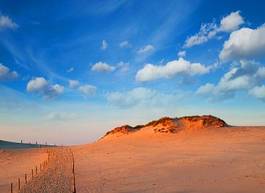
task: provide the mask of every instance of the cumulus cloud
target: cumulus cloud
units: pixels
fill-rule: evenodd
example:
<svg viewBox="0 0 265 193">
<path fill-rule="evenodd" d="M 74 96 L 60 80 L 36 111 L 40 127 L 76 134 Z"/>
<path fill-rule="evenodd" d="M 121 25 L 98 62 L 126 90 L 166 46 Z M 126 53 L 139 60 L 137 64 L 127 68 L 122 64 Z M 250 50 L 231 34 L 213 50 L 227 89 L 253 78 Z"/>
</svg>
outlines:
<svg viewBox="0 0 265 193">
<path fill-rule="evenodd" d="M 0 30 L 7 29 L 15 29 L 19 26 L 13 21 L 12 20 L 12 19 L 7 16 L 1 15 L 0 18 Z"/>
<path fill-rule="evenodd" d="M 223 48 L 219 55 L 219 58 L 224 61 L 232 60 L 237 59 L 252 59 L 256 57 L 263 56 L 265 55 L 265 25 L 262 25 L 262 26 L 256 29 L 244 28 L 242 28 L 238 30 L 231 33 L 229 39 L 224 43 Z"/>
<path fill-rule="evenodd" d="M 92 85 L 84 84 L 86 85 L 79 86 L 78 89 L 83 95 L 87 96 L 94 95 L 96 91 L 96 87 Z"/>
<path fill-rule="evenodd" d="M 147 105 L 154 106 L 166 104 L 167 105 L 171 103 L 172 105 L 179 97 L 179 96 L 172 94 L 168 94 L 159 92 L 156 90 L 146 88 L 142 87 L 138 87 L 127 91 L 119 92 L 120 91 L 108 93 L 106 97 L 107 97 L 107 101 L 111 104 L 120 107 L 133 107 L 138 105 L 142 105 L 146 106 Z"/>
<path fill-rule="evenodd" d="M 115 67 L 104 62 L 98 61 L 100 62 L 98 62 L 92 66 L 91 70 L 93 71 L 100 72 L 111 72 L 115 70 Z"/>
<path fill-rule="evenodd" d="M 108 46 L 108 44 L 106 40 L 103 40 L 101 44 L 101 48 L 102 50 L 106 50 Z"/>
<path fill-rule="evenodd" d="M 159 65 L 147 64 L 141 69 L 137 72 L 136 76 L 136 80 L 139 81 L 150 81 L 163 78 L 170 78 L 177 75 L 191 75 L 204 74 L 209 72 L 210 68 L 203 65 L 199 63 L 192 63 L 182 58 L 177 59 L 179 60 L 174 60 L 169 62 L 164 65 Z"/>
<path fill-rule="evenodd" d="M 81 83 L 77 80 L 70 80 L 68 82 L 69 84 L 69 88 L 74 89 L 78 88 L 78 87 L 80 84 Z"/>
<path fill-rule="evenodd" d="M 18 73 L 15 71 L 10 71 L 10 69 L 6 66 L 0 63 L 0 81 L 12 80 L 17 78 L 18 77 Z"/>
<path fill-rule="evenodd" d="M 221 22 L 220 23 L 219 31 L 230 32 L 231 32 L 238 29 L 244 22 L 244 20 L 242 16 L 241 16 L 239 11 L 235 11 L 237 12 L 233 12 L 226 16 L 227 17 L 222 18 Z"/>
<path fill-rule="evenodd" d="M 252 88 L 258 85 L 262 84 L 262 81 L 265 80 L 264 71 L 264 67 L 261 67 L 260 64 L 253 61 L 248 61 L 244 60 L 246 61 L 240 61 L 240 65 L 232 67 L 219 81 L 215 86 L 215 84 L 207 83 L 203 85 L 197 90 L 197 94 L 205 96 L 209 96 L 212 99 L 228 99 L 232 97 L 239 91 L 248 91 Z"/>
<path fill-rule="evenodd" d="M 42 90 L 48 86 L 48 81 L 42 77 L 36 77 L 36 78 L 29 81 L 27 85 L 27 91 L 31 92 L 35 92 L 41 90 Z"/>
<path fill-rule="evenodd" d="M 210 23 L 202 24 L 198 33 L 186 39 L 184 46 L 185 48 L 189 48 L 195 46 L 195 45 L 199 45 L 204 43 L 216 36 L 218 32 L 228 32 L 228 33 L 238 29 L 243 23 L 244 25 L 244 20 L 239 11 L 235 11 L 237 12 L 232 12 L 228 15 L 222 18 L 219 25 L 218 25 L 214 22 Z"/>
<path fill-rule="evenodd" d="M 46 98 L 53 98 L 63 93 L 64 91 L 64 87 L 58 84 L 53 84 L 55 85 L 50 84 L 45 78 L 41 77 L 36 77 L 29 81 L 27 85 L 27 91 L 32 93 L 36 93 L 42 95 Z"/>
<path fill-rule="evenodd" d="M 122 48 L 130 48 L 131 46 L 129 42 L 127 41 L 124 41 L 120 42 L 119 46 Z"/>
<path fill-rule="evenodd" d="M 138 54 L 142 54 L 149 53 L 153 51 L 155 50 L 153 49 L 155 49 L 153 45 L 149 44 L 141 48 L 137 51 Z"/>
</svg>

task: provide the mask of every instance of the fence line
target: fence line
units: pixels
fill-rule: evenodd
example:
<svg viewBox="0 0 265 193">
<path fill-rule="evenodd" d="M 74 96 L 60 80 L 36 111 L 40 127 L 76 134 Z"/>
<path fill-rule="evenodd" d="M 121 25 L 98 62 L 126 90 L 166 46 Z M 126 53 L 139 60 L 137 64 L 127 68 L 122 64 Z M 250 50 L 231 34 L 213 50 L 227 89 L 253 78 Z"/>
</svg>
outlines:
<svg viewBox="0 0 265 193">
<path fill-rule="evenodd" d="M 49 149 L 47 149 L 48 157 L 50 159 L 45 160 L 41 163 L 40 164 L 39 169 L 38 171 L 38 166 L 35 166 L 35 175 L 34 174 L 34 168 L 32 169 L 31 170 L 31 179 L 29 178 L 27 173 L 24 174 L 24 184 L 21 183 L 21 179 L 19 178 L 18 177 L 17 183 L 17 187 L 16 192 L 19 193 L 22 187 L 35 177 L 43 170 L 47 168 L 49 160 L 50 160 L 51 155 L 53 152 Z M 13 193 L 14 193 L 15 185 L 12 181 L 10 184 L 10 192 Z"/>
<path fill-rule="evenodd" d="M 35 177 L 48 167 L 48 163 L 52 160 L 51 159 L 56 157 L 55 154 L 55 152 L 50 149 L 47 149 L 47 151 L 48 155 L 47 160 L 45 160 L 39 164 L 39 169 L 38 171 L 38 166 L 35 166 L 35 176 L 34 173 L 34 166 L 31 170 L 31 177 L 30 179 L 27 173 L 25 173 L 24 178 L 24 184 L 21 183 L 21 179 L 19 178 L 18 177 L 17 184 L 17 193 L 21 193 L 20 192 L 23 186 L 30 182 L 31 179 L 32 181 L 34 177 Z M 75 160 L 73 151 L 69 148 L 68 151 L 70 152 L 71 156 L 72 160 L 71 158 L 72 164 L 71 162 L 72 168 L 72 193 L 76 193 L 76 183 L 75 166 Z M 10 185 L 10 192 L 13 193 L 14 193 L 14 187 L 15 187 L 13 182 L 11 182 Z"/>
<path fill-rule="evenodd" d="M 76 193 L 76 184 L 75 169 L 75 161 L 73 151 L 70 149 L 72 157 L 72 167 L 73 181 L 73 193 Z"/>
</svg>

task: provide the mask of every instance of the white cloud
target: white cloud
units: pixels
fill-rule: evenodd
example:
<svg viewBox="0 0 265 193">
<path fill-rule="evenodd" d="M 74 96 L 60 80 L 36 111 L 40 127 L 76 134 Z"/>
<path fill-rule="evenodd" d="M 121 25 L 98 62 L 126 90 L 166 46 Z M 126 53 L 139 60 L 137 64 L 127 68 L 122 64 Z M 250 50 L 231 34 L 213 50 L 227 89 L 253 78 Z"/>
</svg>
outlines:
<svg viewBox="0 0 265 193">
<path fill-rule="evenodd" d="M 142 54 L 149 53 L 153 51 L 155 50 L 153 49 L 155 49 L 153 45 L 149 44 L 145 46 L 144 47 L 139 49 L 137 52 L 138 54 Z"/>
<path fill-rule="evenodd" d="M 237 59 L 252 59 L 256 57 L 263 56 L 265 55 L 265 25 L 262 25 L 262 26 L 256 29 L 244 28 L 242 28 L 238 30 L 231 33 L 229 39 L 224 43 L 223 48 L 219 55 L 219 58 L 224 61 L 232 60 Z"/>
<path fill-rule="evenodd" d="M 7 29 L 15 29 L 19 26 L 13 21 L 12 20 L 12 19 L 7 16 L 5 16 L 1 15 L 0 18 L 0 30 Z"/>
<path fill-rule="evenodd" d="M 134 88 L 131 90 L 120 92 L 112 92 L 107 94 L 107 101 L 111 104 L 120 107 L 134 107 L 139 105 L 148 106 L 148 105 L 153 106 L 151 107 L 156 106 L 172 104 L 180 97 L 178 96 L 173 94 L 169 94 L 161 93 L 156 90 L 146 88 L 142 87 L 136 87 L 138 88 Z"/>
<path fill-rule="evenodd" d="M 209 72 L 209 67 L 207 67 L 199 63 L 192 63 L 182 58 L 177 59 L 179 60 L 174 60 L 169 62 L 165 65 L 159 65 L 147 64 L 141 69 L 137 72 L 136 76 L 136 80 L 139 81 L 150 81 L 163 78 L 170 78 L 177 75 L 189 75 L 204 74 Z"/>
<path fill-rule="evenodd" d="M 108 44 L 106 40 L 103 40 L 101 44 L 101 48 L 102 50 L 106 50 L 108 46 Z"/>
<path fill-rule="evenodd" d="M 226 75 L 228 75 L 228 72 L 220 81 L 218 86 L 220 91 L 233 91 L 238 90 L 247 89 L 251 86 L 252 82 L 251 77 L 247 75 L 243 75 L 236 77 L 227 78 Z"/>
<path fill-rule="evenodd" d="M 250 90 L 249 93 L 251 95 L 261 100 L 265 101 L 265 86 L 263 85 L 261 86 L 257 86 Z"/>
<path fill-rule="evenodd" d="M 98 62 L 92 66 L 91 70 L 93 71 L 100 72 L 111 72 L 115 70 L 115 67 L 108 64 L 104 62 L 98 61 L 100 62 Z"/>
<path fill-rule="evenodd" d="M 77 80 L 69 80 L 68 83 L 69 83 L 69 87 L 73 89 L 77 88 L 80 84 L 81 83 Z"/>
<path fill-rule="evenodd" d="M 186 55 L 186 51 L 182 50 L 183 51 L 179 51 L 177 55 L 179 56 L 177 57 L 185 57 Z"/>
<path fill-rule="evenodd" d="M 260 67 L 256 73 L 256 77 L 261 79 L 265 79 L 265 67 Z"/>
<path fill-rule="evenodd" d="M 131 46 L 129 42 L 127 41 L 123 41 L 118 45 L 122 48 L 130 48 Z"/>
<path fill-rule="evenodd" d="M 79 86 L 78 90 L 83 94 L 86 96 L 89 96 L 95 94 L 96 90 L 96 87 L 95 86 L 86 84 L 86 85 Z"/>
<path fill-rule="evenodd" d="M 231 32 L 238 29 L 244 22 L 244 20 L 242 16 L 241 16 L 239 11 L 238 11 L 230 13 L 228 16 L 227 16 L 222 19 L 220 23 L 220 31 L 229 32 Z"/>
<path fill-rule="evenodd" d="M 202 24 L 198 33 L 186 39 L 185 43 L 183 47 L 185 48 L 189 48 L 195 46 L 195 45 L 199 45 L 204 43 L 216 36 L 217 33 L 222 32 L 231 32 L 238 29 L 244 22 L 244 20 L 239 11 L 235 11 L 237 12 L 232 12 L 228 15 L 222 18 L 222 19 L 220 22 L 219 26 L 214 22 L 210 23 Z"/>
<path fill-rule="evenodd" d="M 239 66 L 235 66 L 232 68 L 226 73 L 224 75 L 219 81 L 216 85 L 210 83 L 206 83 L 206 84 L 201 86 L 197 91 L 197 94 L 201 95 L 208 96 L 212 99 L 226 99 L 230 98 L 234 96 L 236 92 L 241 91 L 248 91 L 252 88 L 256 86 L 261 84 L 264 79 L 265 81 L 265 77 L 263 73 L 265 73 L 265 68 L 264 67 L 260 67 L 260 64 L 253 61 L 240 61 L 240 65 Z"/>
<path fill-rule="evenodd" d="M 42 90 L 48 86 L 48 84 L 47 80 L 42 77 L 36 77 L 36 78 L 29 81 L 27 85 L 27 91 L 31 92 L 35 92 L 41 90 Z"/>
<path fill-rule="evenodd" d="M 10 71 L 10 69 L 4 65 L 0 63 L 0 81 L 11 80 L 16 79 L 18 77 L 18 73 L 15 71 Z"/>
<path fill-rule="evenodd" d="M 48 82 L 45 78 L 41 77 L 36 77 L 29 81 L 27 85 L 27 91 L 32 93 L 36 93 L 42 95 L 46 98 L 53 98 L 63 93 L 64 91 L 64 87 L 58 84 L 54 84 L 54 85 L 48 83 Z"/>
</svg>

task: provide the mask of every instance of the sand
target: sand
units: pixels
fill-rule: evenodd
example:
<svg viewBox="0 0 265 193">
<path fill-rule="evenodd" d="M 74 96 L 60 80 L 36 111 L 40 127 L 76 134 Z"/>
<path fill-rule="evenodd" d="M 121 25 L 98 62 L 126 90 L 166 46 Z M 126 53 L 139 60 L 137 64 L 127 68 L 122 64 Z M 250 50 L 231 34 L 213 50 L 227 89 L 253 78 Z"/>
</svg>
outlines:
<svg viewBox="0 0 265 193">
<path fill-rule="evenodd" d="M 264 193 L 265 187 L 265 127 L 234 127 L 232 128 L 222 128 L 210 130 L 183 132 L 176 134 L 154 134 L 148 130 L 120 136 L 113 135 L 94 144 L 76 147 L 74 151 L 76 159 L 76 168 L 77 192 L 80 193 L 146 193 L 212 193 Z"/>
<path fill-rule="evenodd" d="M 17 186 L 17 181 L 19 177 L 23 179 L 24 179 L 24 174 L 26 173 L 30 173 L 32 168 L 39 165 L 39 163 L 40 163 L 47 159 L 47 153 L 42 149 L 28 149 L 10 150 L 6 150 L 0 149 L 0 191 L 1 193 L 10 192 L 10 184 L 11 182 L 15 182 Z"/>
<path fill-rule="evenodd" d="M 68 148 L 52 148 L 52 153 L 46 168 L 44 169 L 24 186 L 23 187 L 19 193 L 72 193 L 73 187 L 72 163 L 72 155 Z"/>
<path fill-rule="evenodd" d="M 76 184 L 78 193 L 214 193 L 264 193 L 265 187 L 265 127 L 232 127 L 228 128 L 210 129 L 184 131 L 174 134 L 153 133 L 150 127 L 134 133 L 118 135 L 111 135 L 92 144 L 76 146 L 72 148 L 75 156 L 76 170 Z M 65 153 L 59 151 L 57 162 L 50 162 L 49 166 L 30 182 L 22 191 L 29 193 L 64 193 L 71 192 L 72 177 L 69 154 Z M 30 173 L 30 169 L 47 158 L 47 154 L 36 149 L 29 149 L 25 150 L 12 150 L 4 151 L 0 150 L 0 193 L 9 192 L 10 181 L 15 180 L 26 172 Z"/>
</svg>

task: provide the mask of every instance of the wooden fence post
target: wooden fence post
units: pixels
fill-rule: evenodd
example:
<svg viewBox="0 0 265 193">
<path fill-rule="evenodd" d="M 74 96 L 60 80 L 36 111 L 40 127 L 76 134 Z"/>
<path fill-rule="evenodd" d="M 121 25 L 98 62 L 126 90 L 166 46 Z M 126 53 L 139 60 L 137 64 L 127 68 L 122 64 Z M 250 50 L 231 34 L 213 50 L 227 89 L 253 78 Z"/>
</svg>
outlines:
<svg viewBox="0 0 265 193">
<path fill-rule="evenodd" d="M 27 174 L 25 174 L 25 184 L 27 184 Z"/>
<path fill-rule="evenodd" d="M 11 188 L 10 191 L 11 189 L 11 193 L 13 193 L 13 184 L 12 182 L 10 188 Z"/>
<path fill-rule="evenodd" d="M 18 191 L 20 191 L 21 186 L 20 182 L 20 178 L 18 178 Z"/>
<path fill-rule="evenodd" d="M 74 155 L 71 149 L 72 159 L 72 166 L 73 180 L 73 193 L 76 193 L 76 189 L 75 174 L 75 164 Z"/>
</svg>

